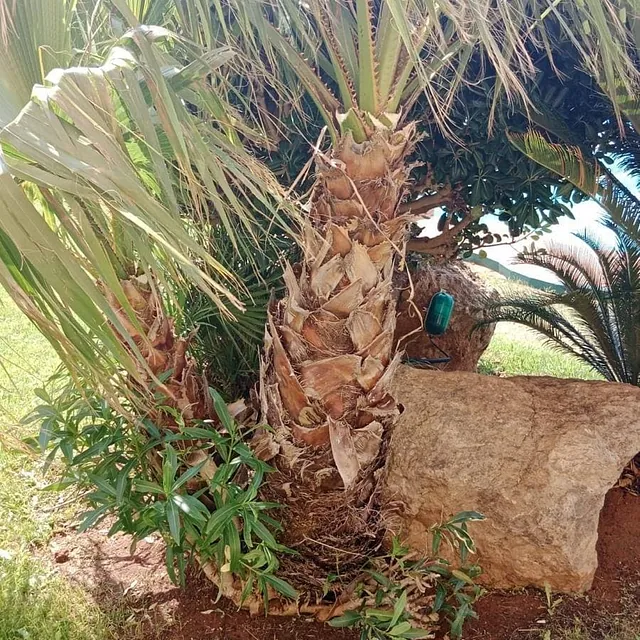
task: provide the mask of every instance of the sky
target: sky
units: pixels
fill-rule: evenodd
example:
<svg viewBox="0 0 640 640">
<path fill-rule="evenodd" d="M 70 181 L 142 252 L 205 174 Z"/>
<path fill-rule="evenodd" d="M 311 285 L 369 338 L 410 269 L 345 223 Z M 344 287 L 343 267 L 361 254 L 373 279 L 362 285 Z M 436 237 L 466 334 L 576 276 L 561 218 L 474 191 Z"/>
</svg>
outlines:
<svg viewBox="0 0 640 640">
<path fill-rule="evenodd" d="M 542 235 L 539 241 L 534 242 L 535 246 L 544 247 L 549 241 L 569 245 L 582 243 L 572 234 L 586 231 L 593 235 L 604 236 L 607 232 L 603 230 L 599 220 L 602 216 L 603 210 L 596 202 L 589 200 L 572 207 L 572 211 L 575 217 L 574 221 L 566 216 L 560 218 L 559 222 L 551 227 L 551 233 Z M 551 282 L 557 282 L 556 278 L 548 271 L 539 267 L 523 265 L 514 265 L 513 261 L 519 251 L 525 246 L 530 246 L 533 240 L 530 239 L 513 244 L 494 247 L 484 247 L 488 257 L 500 262 L 514 271 L 530 277 Z M 506 225 L 502 226 L 505 234 L 507 231 Z"/>
<path fill-rule="evenodd" d="M 604 212 L 597 202 L 593 200 L 588 200 L 571 207 L 575 220 L 565 216 L 559 218 L 558 224 L 551 226 L 551 233 L 542 235 L 539 240 L 533 243 L 538 247 L 543 247 L 550 241 L 567 245 L 575 244 L 579 245 L 583 244 L 572 234 L 587 231 L 591 235 L 595 235 L 604 241 L 613 240 L 613 234 L 605 229 L 599 222 Z M 545 269 L 533 266 L 512 264 L 519 251 L 532 245 L 531 238 L 510 245 L 493 246 L 489 245 L 483 248 L 488 257 L 503 264 L 513 271 L 536 279 L 555 283 L 559 282 L 555 276 Z M 434 210 L 432 217 L 419 223 L 424 229 L 423 235 L 432 236 L 437 235 L 436 226 L 441 210 Z M 506 224 L 499 221 L 497 216 L 491 215 L 483 219 L 492 232 L 505 234 L 509 232 Z"/>
</svg>

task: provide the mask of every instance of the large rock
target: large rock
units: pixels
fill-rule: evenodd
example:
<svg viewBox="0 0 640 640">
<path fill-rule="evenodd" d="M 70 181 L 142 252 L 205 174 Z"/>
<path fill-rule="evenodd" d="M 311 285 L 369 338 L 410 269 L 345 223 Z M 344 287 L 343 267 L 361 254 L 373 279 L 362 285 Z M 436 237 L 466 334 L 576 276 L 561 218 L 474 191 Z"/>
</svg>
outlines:
<svg viewBox="0 0 640 640">
<path fill-rule="evenodd" d="M 640 450 L 640 388 L 622 384 L 537 377 L 500 378 L 460 372 L 446 373 L 402 367 L 395 376 L 395 393 L 405 409 L 392 436 L 384 499 L 406 504 L 402 527 L 408 542 L 416 549 L 425 549 L 428 528 L 446 516 L 466 510 L 479 510 L 488 520 L 469 526 L 477 545 L 485 583 L 493 587 L 544 586 L 547 582 L 552 589 L 569 592 L 589 589 L 597 566 L 596 546 L 599 514 L 607 491 L 615 483 L 626 463 Z"/>
<path fill-rule="evenodd" d="M 413 305 L 408 302 L 409 293 L 408 280 L 404 274 L 405 282 L 399 283 L 404 289 L 399 306 L 399 315 L 395 332 L 396 340 L 409 358 L 439 358 L 443 356 L 431 343 L 428 336 L 421 330 L 425 312 L 434 294 L 443 289 L 454 295 L 455 303 L 451 322 L 445 334 L 434 339 L 437 345 L 451 357 L 451 361 L 445 366 L 448 371 L 475 371 L 480 357 L 489 345 L 494 332 L 495 325 L 486 325 L 471 332 L 475 325 L 485 319 L 486 300 L 497 296 L 497 292 L 486 285 L 467 266 L 460 262 L 430 265 L 425 262 L 412 270 L 411 275 L 414 290 Z"/>
</svg>

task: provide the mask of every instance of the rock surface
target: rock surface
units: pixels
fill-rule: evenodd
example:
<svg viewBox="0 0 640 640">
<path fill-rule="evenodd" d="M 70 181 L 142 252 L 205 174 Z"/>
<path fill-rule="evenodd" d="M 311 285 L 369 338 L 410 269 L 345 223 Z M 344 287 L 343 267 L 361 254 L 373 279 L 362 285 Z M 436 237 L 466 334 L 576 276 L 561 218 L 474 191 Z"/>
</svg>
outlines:
<svg viewBox="0 0 640 640">
<path fill-rule="evenodd" d="M 439 358 L 443 356 L 432 345 L 428 337 L 423 331 L 413 332 L 422 327 L 425 312 L 434 294 L 444 289 L 454 296 L 455 302 L 451 323 L 446 333 L 434 339 L 437 345 L 451 357 L 451 362 L 446 365 L 446 371 L 475 371 L 480 357 L 489 345 L 494 332 L 495 325 L 489 325 L 479 328 L 472 333 L 473 327 L 484 318 L 483 309 L 487 299 L 498 295 L 495 291 L 487 287 L 467 266 L 460 262 L 451 262 L 439 265 L 422 264 L 411 273 L 414 290 L 413 306 L 408 301 L 408 288 L 404 292 L 399 305 L 399 315 L 397 323 L 395 337 L 410 358 Z M 408 287 L 408 281 L 400 286 Z"/>
<path fill-rule="evenodd" d="M 425 550 L 428 528 L 445 517 L 468 509 L 482 512 L 488 520 L 469 525 L 478 548 L 478 560 L 484 571 L 484 583 L 494 587 L 543 586 L 547 583 L 555 590 L 568 592 L 583 591 L 590 588 L 597 565 L 596 547 L 599 516 L 607 491 L 615 483 L 626 463 L 640 450 L 640 388 L 614 383 L 535 377 L 500 378 L 460 372 L 446 373 L 403 367 L 397 372 L 393 387 L 405 409 L 392 436 L 384 500 L 403 502 L 407 509 L 402 517 L 402 533 L 414 549 Z"/>
</svg>

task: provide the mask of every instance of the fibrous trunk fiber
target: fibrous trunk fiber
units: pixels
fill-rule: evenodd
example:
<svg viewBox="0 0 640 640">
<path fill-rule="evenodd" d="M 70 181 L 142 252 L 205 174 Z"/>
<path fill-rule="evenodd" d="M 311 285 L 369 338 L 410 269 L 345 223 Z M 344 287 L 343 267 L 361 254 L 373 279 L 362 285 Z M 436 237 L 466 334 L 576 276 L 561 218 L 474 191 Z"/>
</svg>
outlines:
<svg viewBox="0 0 640 640">
<path fill-rule="evenodd" d="M 213 409 L 206 379 L 198 372 L 196 364 L 187 354 L 189 337 L 176 337 L 173 321 L 163 313 L 160 297 L 148 282 L 146 277 L 140 278 L 133 277 L 121 281 L 121 286 L 133 313 L 134 318 L 121 306 L 113 292 L 104 291 L 106 298 L 143 357 L 147 367 L 139 366 L 139 384 L 146 386 L 143 396 L 157 391 L 162 397 L 161 407 L 150 407 L 151 412 L 158 426 L 170 427 L 173 421 L 163 407 L 169 407 L 178 411 L 186 422 L 193 420 L 203 420 L 212 417 Z M 162 376 L 162 381 L 158 380 L 155 376 Z"/>
<path fill-rule="evenodd" d="M 328 156 L 320 156 L 316 162 L 317 178 L 310 209 L 303 232 L 303 261 L 285 272 L 286 296 L 269 310 L 261 375 L 261 398 L 263 418 L 274 430 L 257 434 L 255 444 L 264 457 L 274 459 L 279 472 L 270 481 L 270 489 L 289 506 L 285 524 L 285 542 L 323 562 L 335 568 L 337 557 L 353 561 L 359 555 L 352 547 L 363 549 L 379 543 L 377 488 L 384 466 L 388 437 L 398 414 L 398 404 L 388 389 L 399 360 L 393 346 L 396 321 L 396 295 L 392 286 L 393 271 L 404 257 L 408 220 L 396 213 L 407 184 L 409 168 L 407 157 L 414 143 L 414 126 L 397 131 L 380 130 L 363 143 L 356 143 L 348 133 Z"/>
</svg>

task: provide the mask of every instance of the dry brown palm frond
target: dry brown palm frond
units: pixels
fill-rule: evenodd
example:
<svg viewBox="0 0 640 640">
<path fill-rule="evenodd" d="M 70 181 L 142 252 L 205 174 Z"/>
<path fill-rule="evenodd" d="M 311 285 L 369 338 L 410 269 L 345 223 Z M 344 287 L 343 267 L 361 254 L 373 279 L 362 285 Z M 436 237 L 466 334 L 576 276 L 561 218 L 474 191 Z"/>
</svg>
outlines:
<svg viewBox="0 0 640 640">
<path fill-rule="evenodd" d="M 0 0 L 0 42 L 5 48 L 8 44 L 8 38 L 9 30 L 13 28 L 13 12 L 14 14 L 16 0 Z"/>
</svg>

